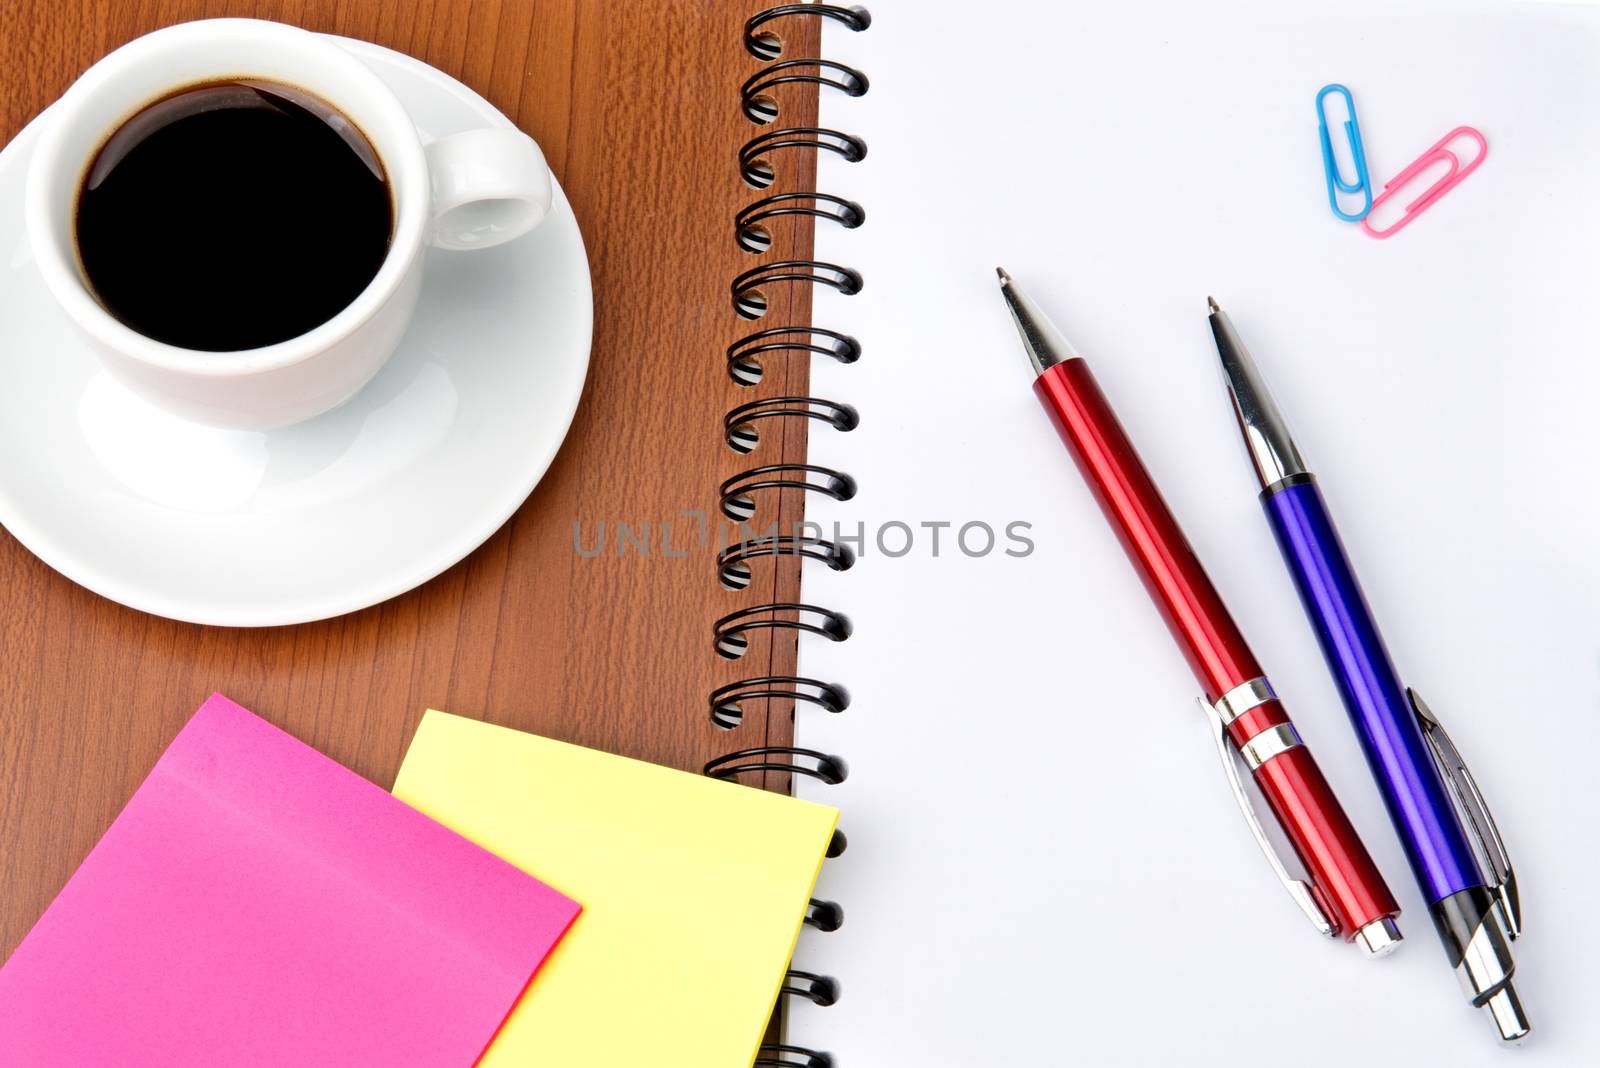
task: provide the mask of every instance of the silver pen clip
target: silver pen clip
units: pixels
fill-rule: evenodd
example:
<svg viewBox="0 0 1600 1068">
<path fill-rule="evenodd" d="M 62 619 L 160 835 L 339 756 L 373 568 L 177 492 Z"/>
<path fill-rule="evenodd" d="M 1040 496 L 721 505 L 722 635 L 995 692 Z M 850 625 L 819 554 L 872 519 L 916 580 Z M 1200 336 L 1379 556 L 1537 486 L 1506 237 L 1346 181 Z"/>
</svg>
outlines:
<svg viewBox="0 0 1600 1068">
<path fill-rule="evenodd" d="M 1321 935 L 1331 938 L 1338 936 L 1337 926 L 1319 905 L 1311 887 L 1307 882 L 1292 877 L 1270 842 L 1247 795 L 1238 771 L 1238 756 L 1230 742 L 1221 713 L 1202 698 L 1196 699 L 1209 724 L 1230 788 L 1252 834 L 1280 883 Z"/>
<path fill-rule="evenodd" d="M 1498 900 L 1508 936 L 1515 940 L 1521 933 L 1520 901 L 1514 872 L 1502 837 L 1472 773 L 1440 722 L 1414 689 L 1407 688 L 1407 693 L 1435 760 L 1457 803 L 1466 816 L 1479 850 L 1497 883 L 1490 888 Z"/>
</svg>

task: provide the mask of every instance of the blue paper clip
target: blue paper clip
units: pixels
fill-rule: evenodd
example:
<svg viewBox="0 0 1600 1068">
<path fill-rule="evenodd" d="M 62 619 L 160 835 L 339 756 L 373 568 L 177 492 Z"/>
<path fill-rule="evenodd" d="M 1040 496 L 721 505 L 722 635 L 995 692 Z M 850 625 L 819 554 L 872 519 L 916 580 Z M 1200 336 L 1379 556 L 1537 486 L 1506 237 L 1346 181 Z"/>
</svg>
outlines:
<svg viewBox="0 0 1600 1068">
<path fill-rule="evenodd" d="M 1322 152 L 1330 207 L 1334 215 L 1346 222 L 1360 222 L 1372 210 L 1373 194 L 1354 102 L 1349 90 L 1342 84 L 1333 83 L 1321 88 L 1316 98 Z M 1334 153 L 1324 102 L 1329 93 L 1341 94 L 1346 102 L 1349 116 L 1344 125 L 1356 174 L 1354 184 L 1347 183 L 1342 179 Z M 1352 214 L 1340 209 L 1339 193 L 1364 195 L 1364 204 L 1358 213 Z"/>
</svg>

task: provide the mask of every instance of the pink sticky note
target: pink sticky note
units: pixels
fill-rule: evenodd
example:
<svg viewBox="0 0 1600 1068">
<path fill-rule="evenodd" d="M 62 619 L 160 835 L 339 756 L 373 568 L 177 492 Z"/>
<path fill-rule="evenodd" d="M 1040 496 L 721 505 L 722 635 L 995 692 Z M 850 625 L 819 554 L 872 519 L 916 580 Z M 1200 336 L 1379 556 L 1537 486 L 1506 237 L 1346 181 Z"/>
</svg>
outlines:
<svg viewBox="0 0 1600 1068">
<path fill-rule="evenodd" d="M 0 1062 L 8 1066 L 398 1066 L 467 1068 L 479 1057 L 534 973 L 580 911 L 576 903 L 466 840 L 218 694 L 200 708 L 0 973 Z"/>
</svg>

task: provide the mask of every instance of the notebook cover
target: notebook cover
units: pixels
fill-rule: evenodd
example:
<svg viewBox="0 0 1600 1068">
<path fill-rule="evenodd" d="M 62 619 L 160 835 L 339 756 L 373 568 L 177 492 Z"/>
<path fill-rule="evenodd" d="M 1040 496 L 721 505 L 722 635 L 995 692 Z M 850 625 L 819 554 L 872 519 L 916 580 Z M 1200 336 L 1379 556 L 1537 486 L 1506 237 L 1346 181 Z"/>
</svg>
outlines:
<svg viewBox="0 0 1600 1068">
<path fill-rule="evenodd" d="M 753 397 L 806 392 L 803 360 L 772 360 L 755 390 L 734 387 L 724 369 L 726 347 L 751 327 L 733 314 L 728 283 L 749 265 L 805 255 L 811 245 L 805 220 L 773 220 L 774 248 L 757 258 L 735 247 L 732 218 L 753 197 L 738 175 L 737 150 L 757 129 L 738 109 L 738 86 L 760 66 L 739 44 L 743 19 L 766 4 L 736 0 L 641 0 L 626 7 L 566 0 L 403 4 L 366 0 L 165 0 L 160 4 L 115 4 L 107 0 L 21 0 L 0 11 L 0 68 L 8 72 L 0 104 L 0 137 L 9 138 L 105 51 L 161 24 L 220 15 L 261 16 L 373 41 L 418 57 L 465 81 L 537 138 L 572 202 L 592 258 L 596 331 L 585 396 L 563 450 L 528 502 L 483 548 L 421 589 L 345 618 L 284 629 L 237 631 L 178 624 L 125 609 L 70 584 L 1 532 L 0 539 L 0 820 L 0 960 L 13 949 L 106 828 L 193 706 L 220 688 L 369 779 L 390 784 L 424 707 L 474 708 L 492 721 L 689 770 L 731 748 L 787 739 L 788 719 L 749 701 L 741 730 L 724 734 L 709 723 L 706 694 L 733 679 L 793 669 L 793 632 L 755 631 L 745 659 L 726 662 L 712 651 L 711 624 L 719 615 L 762 601 L 795 599 L 793 558 L 755 562 L 755 589 L 735 594 L 716 583 L 713 546 L 700 546 L 686 509 L 714 514 L 720 481 L 753 465 L 721 441 L 722 412 Z M 591 540 L 598 523 L 648 524 L 655 553 L 582 557 L 574 551 L 574 524 Z M 804 286 L 773 287 L 770 322 L 808 322 Z M 805 126 L 815 112 L 815 86 L 778 88 L 784 121 Z M 779 28 L 795 55 L 815 54 L 815 18 L 787 18 Z M 784 160 L 784 187 L 808 189 L 809 152 Z M 787 460 L 803 461 L 802 427 L 764 443 Z M 660 553 L 662 522 L 671 522 L 676 558 Z"/>
<path fill-rule="evenodd" d="M 750 1064 L 784 975 L 838 812 L 828 807 L 628 759 L 431 710 L 420 725 L 396 781 L 394 795 L 585 903 L 585 910 L 482 1060 L 484 1067 L 535 1065 L 645 1065 L 688 1068 Z"/>
<path fill-rule="evenodd" d="M 213 695 L 192 718 L 0 973 L 0 1059 L 7 1065 L 288 1065 L 400 1064 L 454 1068 L 472 1063 L 483 1051 L 531 977 L 579 912 L 578 904 L 421 814 L 223 696 Z"/>
</svg>

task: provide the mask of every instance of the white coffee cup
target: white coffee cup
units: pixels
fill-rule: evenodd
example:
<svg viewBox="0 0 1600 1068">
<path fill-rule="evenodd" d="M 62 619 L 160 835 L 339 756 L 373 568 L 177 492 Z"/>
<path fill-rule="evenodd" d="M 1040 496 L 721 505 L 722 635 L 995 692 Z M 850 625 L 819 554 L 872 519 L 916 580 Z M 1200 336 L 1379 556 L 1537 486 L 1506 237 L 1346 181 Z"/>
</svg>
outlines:
<svg viewBox="0 0 1600 1068">
<path fill-rule="evenodd" d="M 27 180 L 25 215 L 34 258 L 49 289 L 113 375 L 153 404 L 194 422 L 243 429 L 268 429 L 312 418 L 348 400 L 377 373 L 398 345 L 418 302 L 426 246 L 479 250 L 511 239 L 538 225 L 552 206 L 552 180 L 542 154 L 530 137 L 508 128 L 478 128 L 426 143 L 393 91 L 361 61 L 327 38 L 283 24 L 251 19 L 214 19 L 174 25 L 127 43 L 92 66 L 43 116 Z M 224 353 L 190 350 L 146 338 L 115 318 L 98 302 L 84 276 L 75 247 L 74 218 L 82 177 L 105 140 L 143 107 L 183 87 L 212 81 L 255 78 L 309 90 L 354 122 L 381 158 L 395 203 L 389 254 L 366 289 L 336 316 L 300 336 L 267 347 Z M 317 256 L 317 235 L 307 234 L 306 257 Z"/>
</svg>

